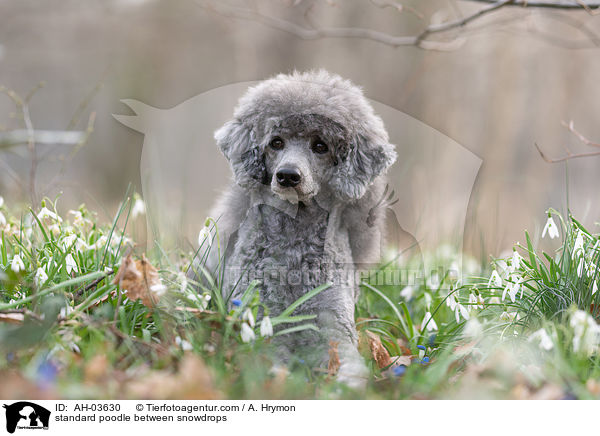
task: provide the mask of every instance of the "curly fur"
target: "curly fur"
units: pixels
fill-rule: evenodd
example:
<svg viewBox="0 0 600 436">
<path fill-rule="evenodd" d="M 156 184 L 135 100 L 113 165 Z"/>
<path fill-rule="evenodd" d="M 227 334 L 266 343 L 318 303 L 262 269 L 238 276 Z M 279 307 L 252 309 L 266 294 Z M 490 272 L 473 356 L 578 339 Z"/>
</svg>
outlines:
<svg viewBox="0 0 600 436">
<path fill-rule="evenodd" d="M 281 74 L 250 88 L 240 100 L 232 119 L 214 133 L 217 143 L 231 165 L 235 183 L 223 195 L 212 214 L 219 218 L 219 233 L 227 245 L 223 291 L 228 299 L 239 297 L 245 288 L 239 282 L 239 276 L 246 272 L 250 279 L 257 276 L 260 281 L 260 298 L 271 314 L 276 315 L 309 290 L 327 282 L 334 284 L 297 309 L 293 314 L 316 314 L 319 330 L 285 335 L 277 338 L 282 359 L 287 361 L 293 353 L 312 365 L 327 365 L 329 341 L 337 341 L 341 363 L 339 378 L 353 385 L 360 384 L 366 369 L 357 350 L 357 335 L 354 319 L 354 307 L 359 287 L 342 279 L 355 271 L 356 265 L 378 260 L 380 237 L 383 231 L 383 211 L 373 210 L 385 187 L 384 173 L 397 157 L 383 124 L 357 86 L 323 70 L 288 75 Z M 285 166 L 294 167 L 302 177 L 302 182 L 295 188 L 284 188 L 275 181 L 275 173 Z M 329 151 L 321 156 L 310 152 L 310 145 L 316 140 L 327 143 Z M 275 152 L 269 145 L 275 134 L 286 139 L 286 149 Z M 214 267 L 220 260 L 213 257 L 209 262 Z"/>
</svg>

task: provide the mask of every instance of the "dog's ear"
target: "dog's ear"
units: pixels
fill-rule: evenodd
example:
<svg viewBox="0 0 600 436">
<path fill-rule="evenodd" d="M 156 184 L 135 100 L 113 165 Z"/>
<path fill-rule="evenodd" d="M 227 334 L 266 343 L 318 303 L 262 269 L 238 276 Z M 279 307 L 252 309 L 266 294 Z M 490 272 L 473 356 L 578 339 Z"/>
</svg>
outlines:
<svg viewBox="0 0 600 436">
<path fill-rule="evenodd" d="M 361 198 L 376 178 L 387 170 L 394 162 L 397 156 L 393 145 L 387 142 L 387 138 L 370 138 L 361 134 L 356 134 L 352 140 L 341 151 L 336 157 L 337 165 L 334 170 L 330 184 L 338 197 L 344 200 L 356 200 Z"/>
<path fill-rule="evenodd" d="M 226 123 L 219 129 L 214 134 L 217 144 L 230 163 L 237 184 L 245 188 L 252 188 L 262 184 L 269 184 L 266 167 L 264 160 L 264 155 L 257 142 L 252 128 L 246 125 L 238 120 L 234 119 Z"/>
</svg>

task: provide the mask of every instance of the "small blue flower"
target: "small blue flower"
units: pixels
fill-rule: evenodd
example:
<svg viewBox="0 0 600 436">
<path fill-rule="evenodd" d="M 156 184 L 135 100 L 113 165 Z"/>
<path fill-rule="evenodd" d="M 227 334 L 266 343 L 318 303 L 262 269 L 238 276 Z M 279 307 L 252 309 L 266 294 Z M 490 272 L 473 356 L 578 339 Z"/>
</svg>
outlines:
<svg viewBox="0 0 600 436">
<path fill-rule="evenodd" d="M 399 365 L 393 368 L 393 373 L 394 375 L 399 377 L 405 374 L 406 370 L 407 369 L 405 365 Z"/>
<path fill-rule="evenodd" d="M 426 347 L 422 345 L 417 345 L 417 348 L 421 350 L 426 350 Z"/>
<path fill-rule="evenodd" d="M 45 360 L 40 363 L 37 369 L 36 373 L 38 385 L 43 388 L 46 388 L 54 384 L 58 373 L 58 367 L 53 361 L 49 360 Z"/>
<path fill-rule="evenodd" d="M 299 359 L 299 361 L 298 359 L 299 363 L 304 364 L 305 362 L 305 360 L 303 359 Z"/>
<path fill-rule="evenodd" d="M 232 302 L 233 305 L 237 307 L 241 306 L 242 302 L 240 299 L 233 299 Z"/>
<path fill-rule="evenodd" d="M 16 357 L 14 352 L 9 352 L 8 354 L 7 352 L 6 358 L 7 362 L 11 363 L 14 362 L 14 361 Z"/>
<path fill-rule="evenodd" d="M 430 360 L 429 357 L 425 356 L 425 358 L 424 356 L 421 362 L 422 364 L 426 364 L 429 363 Z"/>
</svg>

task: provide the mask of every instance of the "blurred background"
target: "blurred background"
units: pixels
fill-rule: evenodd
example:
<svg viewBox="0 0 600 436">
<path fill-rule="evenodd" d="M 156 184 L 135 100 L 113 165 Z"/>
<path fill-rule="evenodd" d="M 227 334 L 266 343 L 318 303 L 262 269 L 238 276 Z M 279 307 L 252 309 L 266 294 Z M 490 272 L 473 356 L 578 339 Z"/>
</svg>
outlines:
<svg viewBox="0 0 600 436">
<path fill-rule="evenodd" d="M 80 2 L 75 0 L 0 0 L 0 84 L 24 96 L 41 82 L 45 82 L 28 103 L 34 129 L 85 131 L 91 112 L 96 114 L 94 130 L 85 146 L 70 160 L 71 145 L 38 145 L 37 195 L 53 198 L 62 191 L 59 208 L 63 212 L 82 203 L 110 220 L 131 181 L 142 192 L 140 165 L 144 136 L 117 121 L 111 114 L 133 114 L 121 99 L 135 99 L 155 108 L 170 109 L 199 94 L 234 83 L 259 80 L 295 69 L 325 68 L 359 84 L 370 99 L 417 119 L 482 160 L 472 192 L 468 192 L 464 241 L 465 251 L 479 257 L 497 256 L 517 241 L 524 242 L 524 229 L 539 238 L 548 206 L 565 211 L 568 197 L 571 212 L 594 231 L 599 215 L 600 157 L 570 160 L 567 165 L 545 163 L 535 148 L 535 142 L 551 157 L 564 156 L 568 147 L 573 153 L 593 151 L 560 123 L 573 120 L 575 128 L 592 141 L 600 143 L 600 87 L 596 82 L 600 74 L 600 17 L 585 12 L 543 8 L 506 7 L 482 17 L 463 28 L 432 36 L 432 40 L 452 43 L 427 49 L 410 46 L 395 47 L 364 38 L 321 38 L 306 40 L 255 20 L 227 17 L 200 1 L 110 0 Z M 403 11 L 385 5 L 394 2 L 346 0 L 312 2 L 273 0 L 226 3 L 256 9 L 272 17 L 307 27 L 307 19 L 316 26 L 368 28 L 392 35 L 416 35 L 430 23 L 442 23 L 469 15 L 486 5 L 480 2 L 444 0 L 405 0 Z M 0 195 L 12 204 L 29 200 L 30 157 L 26 145 L 0 147 Z M 202 149 L 199 177 L 204 181 L 193 192 L 199 217 L 207 214 L 213 201 L 230 177 L 227 164 L 213 144 L 199 144 Z M 462 152 L 452 156 L 428 155 L 432 166 L 422 178 L 444 174 L 444 180 L 460 198 L 445 197 L 449 210 L 465 196 Z M 412 157 L 402 154 L 389 175 L 397 191 L 409 190 L 414 198 L 428 198 L 427 184 L 404 177 Z M 0 132 L 23 128 L 12 100 L 3 94 L 0 99 Z M 418 134 L 404 134 L 386 118 L 392 137 L 405 153 L 419 153 Z M 463 231 L 450 214 L 443 232 L 451 239 Z M 427 215 L 419 225 L 427 229 Z M 395 213 L 407 213 L 399 204 Z M 435 223 L 446 217 L 435 216 Z"/>
</svg>

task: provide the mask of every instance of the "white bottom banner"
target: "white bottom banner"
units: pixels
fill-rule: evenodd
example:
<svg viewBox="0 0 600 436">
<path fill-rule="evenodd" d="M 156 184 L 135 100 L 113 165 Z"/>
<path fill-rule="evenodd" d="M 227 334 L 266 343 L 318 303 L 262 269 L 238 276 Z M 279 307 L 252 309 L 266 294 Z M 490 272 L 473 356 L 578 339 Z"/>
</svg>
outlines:
<svg viewBox="0 0 600 436">
<path fill-rule="evenodd" d="M 38 401 L 2 401 L 5 412 L 0 420 L 0 434 L 36 435 L 35 430 L 45 430 L 42 434 L 72 435 L 140 432 L 146 435 L 188 432 L 200 433 L 206 432 L 212 435 L 244 434 L 255 435 L 335 434 L 363 435 L 420 434 L 426 435 L 447 434 L 476 435 L 538 434 L 567 434 L 595 430 L 593 420 L 599 403 L 592 401 L 532 401 L 526 402 L 502 401 L 283 401 L 257 400 L 221 401 L 160 401 L 148 400 L 126 401 L 88 401 L 84 400 Z"/>
</svg>

